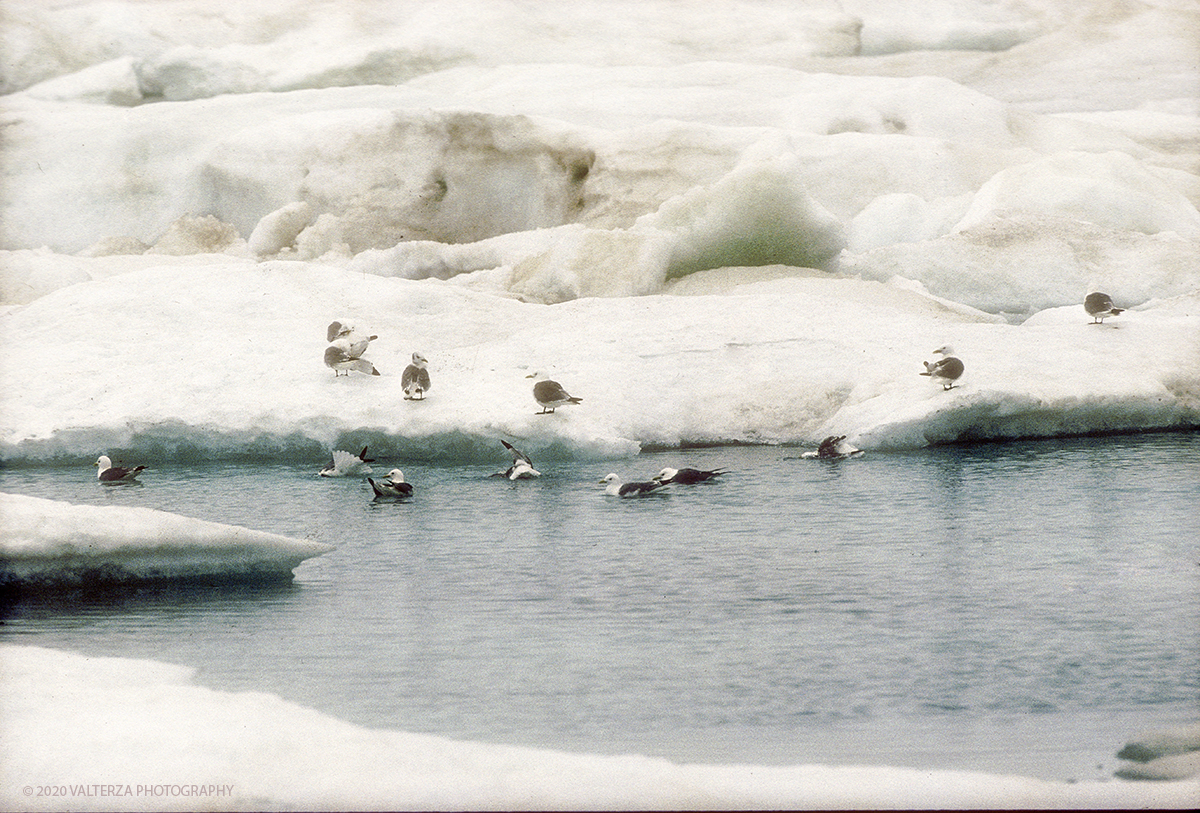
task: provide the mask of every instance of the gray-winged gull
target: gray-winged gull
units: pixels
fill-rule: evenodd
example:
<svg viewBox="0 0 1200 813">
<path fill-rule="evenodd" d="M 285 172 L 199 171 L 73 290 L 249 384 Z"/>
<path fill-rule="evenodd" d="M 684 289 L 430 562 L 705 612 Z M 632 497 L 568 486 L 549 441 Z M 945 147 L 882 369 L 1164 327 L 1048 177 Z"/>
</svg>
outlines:
<svg viewBox="0 0 1200 813">
<path fill-rule="evenodd" d="M 431 388 L 431 380 L 426 366 L 428 362 L 419 352 L 413 352 L 410 363 L 403 372 L 401 382 L 405 395 L 405 400 L 423 400 L 425 392 Z"/>
<path fill-rule="evenodd" d="M 569 395 L 558 382 L 548 379 L 542 373 L 536 372 L 525 377 L 538 379 L 533 388 L 533 394 L 536 401 L 543 408 L 541 414 L 553 413 L 558 406 L 569 404 L 579 404 L 583 399 Z"/>
<path fill-rule="evenodd" d="M 319 476 L 330 477 L 340 477 L 355 474 L 362 474 L 371 473 L 372 469 L 367 464 L 375 461 L 366 457 L 367 448 L 365 445 L 362 450 L 357 456 L 342 450 L 334 450 L 331 454 L 331 461 L 319 472 Z"/>
<path fill-rule="evenodd" d="M 627 498 L 645 496 L 656 492 L 666 487 L 668 483 L 656 480 L 641 482 L 622 483 L 618 475 L 614 473 L 610 473 L 599 482 L 607 485 L 605 495 Z"/>
<path fill-rule="evenodd" d="M 327 327 L 327 341 L 331 343 L 337 340 L 345 340 L 347 344 L 347 354 L 354 358 L 360 357 L 367 348 L 370 342 L 378 338 L 378 335 L 367 335 L 359 333 L 353 324 L 347 321 L 334 321 Z"/>
<path fill-rule="evenodd" d="M 1111 297 L 1107 294 L 1099 292 L 1092 292 L 1085 297 L 1084 304 L 1086 312 L 1094 318 L 1092 324 L 1102 324 L 1105 317 L 1118 315 L 1126 309 L 1115 307 Z"/>
<path fill-rule="evenodd" d="M 402 471 L 398 469 L 392 469 L 388 474 L 387 479 L 377 481 L 369 477 L 367 479 L 377 497 L 404 497 L 411 496 L 414 487 L 405 481 Z"/>
<path fill-rule="evenodd" d="M 502 439 L 500 441 L 512 456 L 512 464 L 504 473 L 498 473 L 492 476 L 502 476 L 511 480 L 522 479 L 528 479 L 540 476 L 540 472 L 533 467 L 531 459 L 523 452 Z"/>
<path fill-rule="evenodd" d="M 953 388 L 954 383 L 962 374 L 964 370 L 963 361 L 951 355 L 954 349 L 947 345 L 933 351 L 934 354 L 940 354 L 945 357 L 935 362 L 924 362 L 926 370 L 919 375 L 929 376 L 934 380 L 942 384 L 945 391 Z"/>
<path fill-rule="evenodd" d="M 663 468 L 653 479 L 665 484 L 676 483 L 688 485 L 708 481 L 725 473 L 723 469 L 709 470 L 702 470 L 684 467 L 679 469 L 671 468 Z"/>
<path fill-rule="evenodd" d="M 139 473 L 147 468 L 143 464 L 130 468 L 119 466 L 113 466 L 110 458 L 102 454 L 97 460 L 95 464 L 98 468 L 98 481 L 105 483 L 112 483 L 133 481 Z"/>
<path fill-rule="evenodd" d="M 353 370 L 369 375 L 380 376 L 379 372 L 370 361 L 352 355 L 349 341 L 345 339 L 338 339 L 327 347 L 324 354 L 324 363 L 335 371 L 335 377 L 344 372 L 349 377 L 349 371 Z"/>
</svg>

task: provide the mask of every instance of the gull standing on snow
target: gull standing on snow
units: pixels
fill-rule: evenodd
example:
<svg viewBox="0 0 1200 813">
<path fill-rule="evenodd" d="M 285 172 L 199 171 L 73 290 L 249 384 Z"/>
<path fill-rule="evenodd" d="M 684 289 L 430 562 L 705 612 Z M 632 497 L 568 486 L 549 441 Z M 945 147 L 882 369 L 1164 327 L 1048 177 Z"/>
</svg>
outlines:
<svg viewBox="0 0 1200 813">
<path fill-rule="evenodd" d="M 101 455 L 94 464 L 98 467 L 98 480 L 103 483 L 133 482 L 138 474 L 147 468 L 143 465 L 139 465 L 133 468 L 129 468 L 118 466 L 113 466 L 109 456 Z"/>
<path fill-rule="evenodd" d="M 1093 317 L 1093 324 L 1103 324 L 1103 319 L 1108 316 L 1117 316 L 1126 309 L 1115 307 L 1111 297 L 1107 294 L 1099 292 L 1088 293 L 1084 301 L 1084 306 L 1087 313 Z"/>
<path fill-rule="evenodd" d="M 410 363 L 403 372 L 401 382 L 405 395 L 405 400 L 423 400 L 425 392 L 431 388 L 431 380 L 426 366 L 428 362 L 419 352 L 413 352 Z"/>
<path fill-rule="evenodd" d="M 511 454 L 513 463 L 505 472 L 492 475 L 505 477 L 511 480 L 528 479 L 540 476 L 540 472 L 533 468 L 531 459 L 523 452 L 502 439 L 500 441 Z"/>
<path fill-rule="evenodd" d="M 951 355 L 954 349 L 947 345 L 933 351 L 934 354 L 942 354 L 943 358 L 935 362 L 924 362 L 926 370 L 919 375 L 929 376 L 934 380 L 942 384 L 944 390 L 952 389 L 956 380 L 961 376 L 964 370 L 963 361 Z"/>
<path fill-rule="evenodd" d="M 538 379 L 533 388 L 533 394 L 536 401 L 543 408 L 541 414 L 553 413 L 557 407 L 566 404 L 579 404 L 583 398 L 574 397 L 568 394 L 558 382 L 549 379 L 539 372 L 535 372 L 525 377 Z"/>
<path fill-rule="evenodd" d="M 345 321 L 334 321 L 327 327 L 327 341 L 331 343 L 342 339 L 346 340 L 349 354 L 353 357 L 360 357 L 367 348 L 370 342 L 378 338 L 377 334 L 368 336 L 358 332 L 352 323 Z"/>
<path fill-rule="evenodd" d="M 375 461 L 365 457 L 368 447 L 364 446 L 361 452 L 357 456 L 339 449 L 332 452 L 330 462 L 319 472 L 319 476 L 330 477 L 340 477 L 355 474 L 364 474 L 369 473 L 373 470 L 365 464 Z"/>
<path fill-rule="evenodd" d="M 351 369 L 362 373 L 376 376 L 380 375 L 372 363 L 361 357 L 372 340 L 377 339 L 377 335 L 368 336 L 357 332 L 354 326 L 348 322 L 334 321 L 327 327 L 327 339 L 330 343 L 324 354 L 324 363 L 334 370 L 336 378 L 343 370 L 348 377 Z"/>
<path fill-rule="evenodd" d="M 369 477 L 367 479 L 376 497 L 407 497 L 412 495 L 413 486 L 405 481 L 402 471 L 398 469 L 392 469 L 388 474 L 387 479 L 377 481 Z"/>
<path fill-rule="evenodd" d="M 666 487 L 669 483 L 657 480 L 642 482 L 622 483 L 618 475 L 614 473 L 610 473 L 599 482 L 606 485 L 605 494 L 609 496 L 618 496 L 624 498 L 640 497 L 654 493 Z"/>
<path fill-rule="evenodd" d="M 662 469 L 653 479 L 664 484 L 678 483 L 688 485 L 708 481 L 725 473 L 723 469 L 709 470 L 700 470 L 686 467 L 681 469 L 667 468 Z"/>
</svg>

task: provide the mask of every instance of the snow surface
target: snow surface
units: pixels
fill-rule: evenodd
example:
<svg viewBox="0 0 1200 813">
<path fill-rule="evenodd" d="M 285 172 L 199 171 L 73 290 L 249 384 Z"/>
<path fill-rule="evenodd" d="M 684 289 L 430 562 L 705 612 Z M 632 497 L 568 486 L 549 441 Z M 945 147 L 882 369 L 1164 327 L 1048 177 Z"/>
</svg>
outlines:
<svg viewBox="0 0 1200 813">
<path fill-rule="evenodd" d="M 611 458 L 654 444 L 753 442 L 812 444 L 833 433 L 868 451 L 951 441 L 1186 427 L 1200 425 L 1200 127 L 1195 62 L 1182 59 L 1179 37 L 1200 32 L 1200 9 L 1174 0 L 1129 4 L 945 3 L 918 18 L 901 2 L 726 3 L 676 16 L 653 3 L 589 0 L 565 7 L 484 2 L 401 2 L 348 6 L 316 0 L 237 3 L 5 3 L 5 71 L 0 330 L 10 360 L 1 371 L 0 460 L 81 462 L 106 449 L 162 460 L 186 449 L 207 457 L 324 452 L 352 432 L 383 452 L 472 459 L 507 434 L 535 452 Z M 381 337 L 371 350 L 381 378 L 334 381 L 320 362 L 322 325 L 347 314 Z M 586 400 L 582 410 L 534 420 L 524 374 L 546 368 Z M 944 394 L 916 375 L 932 349 L 948 342 L 959 348 L 967 368 L 961 387 Z M 403 403 L 398 377 L 413 350 L 428 356 L 439 390 L 417 407 Z M 1064 72 L 1116 60 L 1136 77 L 1083 93 Z M 1129 310 L 1103 327 L 1089 327 L 1080 302 L 1098 288 Z M 1059 75 L 1032 67 L 1054 46 Z"/>
<path fill-rule="evenodd" d="M 360 728 L 261 692 L 219 692 L 193 684 L 194 669 L 152 661 L 93 657 L 33 647 L 0 647 L 0 666 L 7 687 L 0 697 L 0 746 L 7 757 L 0 765 L 0 803 L 6 810 L 449 809 L 589 809 L 1108 808 L 1191 807 L 1200 792 L 1200 782 L 1056 782 L 979 773 L 875 767 L 683 765 L 641 756 L 594 756 L 451 740 L 436 736 Z M 144 786 L 194 786 L 215 789 L 203 796 L 139 791 Z M 64 798 L 29 797 L 19 790 L 29 784 L 67 789 Z M 126 795 L 71 795 L 94 785 L 114 787 Z"/>
<path fill-rule="evenodd" d="M 87 465 L 101 452 L 149 463 L 165 459 L 322 458 L 352 438 L 382 457 L 492 461 L 499 436 L 537 456 L 622 457 L 649 445 L 715 442 L 815 444 L 836 433 L 869 453 L 945 442 L 1200 427 L 1200 9 L 1193 0 L 934 0 L 729 0 L 692 4 L 645 0 L 520 3 L 507 0 L 109 0 L 8 0 L 0 5 L 0 343 L 0 463 Z M 9 648 L 3 662 L 21 692 L 5 694 L 3 806 L 40 805 L 17 794 L 16 771 L 49 782 L 86 764 L 100 783 L 163 757 L 172 776 L 228 777 L 241 805 L 510 807 L 1155 805 L 1194 802 L 1195 786 L 1050 785 L 1017 779 L 879 769 L 695 767 L 638 758 L 573 757 L 357 729 L 261 695 L 221 695 L 190 685 L 181 669 Z M 335 377 L 322 363 L 325 325 L 340 317 L 379 337 L 370 353 L 382 376 Z M 577 408 L 539 417 L 525 374 L 544 370 L 585 401 Z M 950 343 L 967 366 L 960 385 L 947 392 L 918 374 L 934 348 Z M 414 350 L 426 356 L 437 387 L 423 403 L 404 402 L 399 376 Z M 1127 312 L 1094 327 L 1081 306 L 1089 291 L 1106 291 Z M 195 799 L 155 799 L 149 806 L 196 807 Z"/>
<path fill-rule="evenodd" d="M 334 549 L 330 545 L 196 519 L 142 507 L 73 505 L 63 502 L 0 492 L 0 585 L 50 586 L 168 580 L 291 579 L 293 569 L 303 561 Z"/>
</svg>

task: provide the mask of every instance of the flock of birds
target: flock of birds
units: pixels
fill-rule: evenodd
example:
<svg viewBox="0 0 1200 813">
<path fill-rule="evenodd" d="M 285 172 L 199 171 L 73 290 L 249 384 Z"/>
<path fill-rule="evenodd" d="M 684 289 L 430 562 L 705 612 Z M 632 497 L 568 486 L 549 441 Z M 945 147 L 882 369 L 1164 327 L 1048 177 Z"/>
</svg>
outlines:
<svg viewBox="0 0 1200 813">
<path fill-rule="evenodd" d="M 663 468 L 651 481 L 623 483 L 617 474 L 611 472 L 600 483 L 606 485 L 605 494 L 624 498 L 645 496 L 659 491 L 673 484 L 691 485 L 712 480 L 727 472 L 723 469 L 705 470 L 686 468 Z M 330 462 L 317 473 L 323 477 L 342 477 L 368 474 L 373 472 L 368 464 L 376 462 L 374 458 L 367 457 L 368 447 L 364 447 L 357 455 L 341 450 L 332 451 Z M 366 478 L 376 498 L 403 498 L 413 496 L 413 485 L 405 480 L 402 470 L 393 467 L 382 479 Z M 511 456 L 513 462 L 506 471 L 490 475 L 511 480 L 531 479 L 541 476 L 529 456 L 501 438 L 501 443 Z M 138 475 L 148 467 L 141 465 L 134 467 L 114 466 L 108 455 L 101 455 L 96 462 L 99 481 L 106 484 L 135 482 Z M 844 437 L 829 440 L 844 440 Z"/>
<path fill-rule="evenodd" d="M 375 376 L 381 375 L 373 364 L 362 356 L 376 336 L 359 333 L 350 322 L 334 321 L 328 326 L 325 364 L 334 370 L 335 377 L 352 370 Z M 710 481 L 726 473 L 724 469 L 704 470 L 685 468 L 665 468 L 648 481 L 623 483 L 617 474 L 611 473 L 601 480 L 607 495 L 628 498 L 654 494 L 673 484 L 689 485 Z M 573 397 L 557 382 L 537 372 L 526 377 L 536 379 L 532 395 L 544 414 L 552 414 L 558 406 L 580 404 L 583 398 Z M 963 362 L 953 355 L 953 349 L 947 344 L 932 352 L 943 357 L 935 362 L 923 362 L 926 369 L 920 374 L 942 384 L 944 390 L 952 389 L 965 370 Z M 357 455 L 340 450 L 333 451 L 329 463 L 317 473 L 324 477 L 339 477 L 371 473 L 370 463 L 365 446 Z M 407 400 L 422 400 L 432 386 L 425 357 L 415 351 L 400 380 Z M 366 478 L 377 498 L 410 497 L 414 490 L 400 469 L 392 468 L 384 479 Z M 815 451 L 805 453 L 800 457 L 833 460 L 862 456 L 863 452 L 846 442 L 846 435 L 826 437 Z M 536 478 L 541 475 L 528 455 L 501 438 L 513 461 L 509 469 L 491 476 L 515 480 Z M 99 482 L 107 484 L 133 482 L 146 466 L 115 466 L 106 454 L 96 460 Z M 1086 296 L 1083 307 L 1093 319 L 1092 324 L 1103 324 L 1104 318 L 1120 315 L 1125 309 L 1116 307 L 1108 293 L 1094 292 Z"/>
</svg>

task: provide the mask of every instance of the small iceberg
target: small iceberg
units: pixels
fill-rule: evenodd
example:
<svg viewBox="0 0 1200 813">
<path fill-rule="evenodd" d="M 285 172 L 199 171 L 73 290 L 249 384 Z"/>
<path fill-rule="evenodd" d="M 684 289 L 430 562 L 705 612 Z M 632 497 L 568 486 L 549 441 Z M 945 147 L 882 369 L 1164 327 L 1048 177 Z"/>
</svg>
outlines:
<svg viewBox="0 0 1200 813">
<path fill-rule="evenodd" d="M 293 578 L 293 571 L 301 562 L 335 549 L 329 545 L 137 507 L 75 505 L 47 499 L 0 493 L 0 587 L 83 585 L 172 580 L 177 581 L 269 581 Z"/>
</svg>

